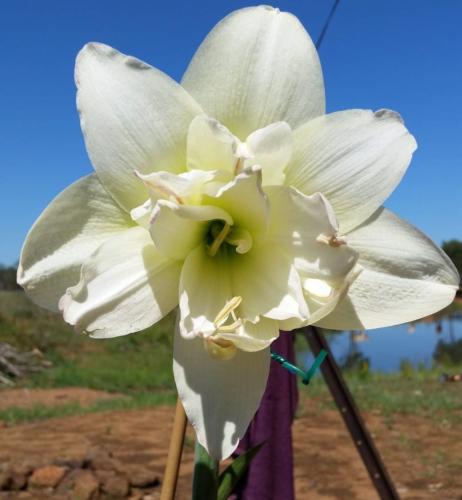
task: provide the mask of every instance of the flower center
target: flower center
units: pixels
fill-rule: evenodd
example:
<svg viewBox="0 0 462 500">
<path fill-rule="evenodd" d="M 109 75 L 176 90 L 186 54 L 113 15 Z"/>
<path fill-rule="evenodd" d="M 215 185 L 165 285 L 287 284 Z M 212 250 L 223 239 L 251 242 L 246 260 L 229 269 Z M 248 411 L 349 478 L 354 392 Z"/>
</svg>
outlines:
<svg viewBox="0 0 462 500">
<path fill-rule="evenodd" d="M 210 256 L 214 257 L 230 232 L 231 226 L 223 221 L 214 220 L 210 225 L 207 235 L 207 241 L 208 245 L 207 250 Z"/>
<path fill-rule="evenodd" d="M 213 220 L 209 226 L 205 237 L 208 255 L 213 257 L 217 254 L 221 247 L 225 244 L 232 247 L 235 252 L 239 254 L 243 254 L 247 252 L 252 248 L 253 240 L 249 232 L 243 228 L 231 225 L 221 220 Z"/>
</svg>

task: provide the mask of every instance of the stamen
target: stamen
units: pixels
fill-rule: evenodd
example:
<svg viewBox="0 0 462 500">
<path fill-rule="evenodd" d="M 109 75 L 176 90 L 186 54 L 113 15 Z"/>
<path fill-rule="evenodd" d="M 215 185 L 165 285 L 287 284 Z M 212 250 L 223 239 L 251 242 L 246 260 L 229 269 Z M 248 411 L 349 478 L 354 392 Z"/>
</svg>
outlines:
<svg viewBox="0 0 462 500">
<path fill-rule="evenodd" d="M 135 175 L 143 181 L 145 185 L 162 195 L 168 197 L 174 198 L 177 203 L 181 205 L 185 204 L 185 200 L 181 197 L 175 192 L 167 186 L 159 182 L 155 182 L 152 180 L 141 174 L 135 169 Z"/>
<path fill-rule="evenodd" d="M 242 326 L 242 320 L 238 320 L 228 325 L 223 325 L 218 327 L 218 333 L 234 333 L 238 328 Z"/>
<path fill-rule="evenodd" d="M 345 238 L 339 237 L 338 237 L 334 235 L 329 240 L 329 245 L 333 247 L 338 247 L 347 243 Z"/>
<path fill-rule="evenodd" d="M 327 244 L 332 247 L 339 247 L 339 246 L 347 244 L 347 242 L 345 238 L 340 236 L 334 235 L 328 236 L 324 234 L 320 234 L 316 239 L 318 242 Z"/>
<path fill-rule="evenodd" d="M 218 251 L 220 247 L 225 240 L 227 236 L 230 231 L 231 227 L 228 223 L 225 223 L 222 228 L 221 230 L 207 250 L 208 254 L 212 257 L 214 257 Z"/>
<path fill-rule="evenodd" d="M 242 301 L 242 297 L 238 296 L 235 296 L 227 302 L 221 311 L 219 312 L 214 321 L 215 326 L 218 328 L 226 322 L 230 314 L 233 315 L 233 320 L 238 321 L 234 315 L 234 311 L 240 305 Z"/>
<path fill-rule="evenodd" d="M 234 175 L 236 175 L 240 173 L 243 167 L 243 164 L 244 158 L 240 157 L 238 157 L 234 167 Z"/>
<path fill-rule="evenodd" d="M 242 326 L 242 321 L 236 318 L 234 311 L 238 308 L 242 301 L 242 297 L 238 296 L 235 296 L 227 302 L 221 311 L 219 312 L 214 321 L 215 330 L 214 334 L 207 337 L 203 337 L 204 347 L 211 357 L 218 359 L 225 360 L 230 359 L 236 355 L 237 348 L 233 342 L 229 340 L 220 338 L 220 333 L 235 333 L 238 328 Z M 231 315 L 234 321 L 231 324 L 225 325 Z"/>
</svg>

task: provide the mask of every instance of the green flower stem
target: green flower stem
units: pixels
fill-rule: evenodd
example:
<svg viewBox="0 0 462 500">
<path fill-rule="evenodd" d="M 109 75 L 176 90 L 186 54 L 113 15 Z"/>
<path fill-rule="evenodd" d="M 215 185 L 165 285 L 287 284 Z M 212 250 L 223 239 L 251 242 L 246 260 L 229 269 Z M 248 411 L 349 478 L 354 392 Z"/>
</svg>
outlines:
<svg viewBox="0 0 462 500">
<path fill-rule="evenodd" d="M 219 466 L 218 461 L 212 458 L 204 448 L 196 441 L 195 452 L 195 460 L 193 484 L 193 491 L 192 500 L 217 500 L 218 488 L 218 482 Z"/>
</svg>

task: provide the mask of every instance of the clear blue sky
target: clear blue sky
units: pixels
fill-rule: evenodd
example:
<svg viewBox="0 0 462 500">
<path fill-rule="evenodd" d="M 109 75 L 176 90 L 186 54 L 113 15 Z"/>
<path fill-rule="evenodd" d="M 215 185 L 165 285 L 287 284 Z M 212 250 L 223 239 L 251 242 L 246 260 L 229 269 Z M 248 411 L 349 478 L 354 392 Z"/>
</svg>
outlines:
<svg viewBox="0 0 462 500">
<path fill-rule="evenodd" d="M 0 3 L 0 46 L 2 56 L 0 78 L 0 262 L 10 265 L 17 260 L 22 242 L 29 227 L 53 197 L 73 181 L 92 171 L 81 136 L 75 105 L 73 66 L 77 51 L 88 41 L 104 42 L 146 61 L 179 80 L 198 44 L 216 22 L 229 12 L 250 3 L 237 1 L 82 0 L 70 2 L 59 0 L 6 0 Z M 392 108 L 402 113 L 408 127 L 417 138 L 419 148 L 404 180 L 386 205 L 422 229 L 437 242 L 454 237 L 462 239 L 462 2 L 458 0 L 389 0 L 385 2 L 366 0 L 342 0 L 320 52 L 325 77 L 328 111 L 352 108 Z M 296 14 L 315 40 L 331 7 L 331 0 L 277 1 L 273 5 Z"/>
</svg>

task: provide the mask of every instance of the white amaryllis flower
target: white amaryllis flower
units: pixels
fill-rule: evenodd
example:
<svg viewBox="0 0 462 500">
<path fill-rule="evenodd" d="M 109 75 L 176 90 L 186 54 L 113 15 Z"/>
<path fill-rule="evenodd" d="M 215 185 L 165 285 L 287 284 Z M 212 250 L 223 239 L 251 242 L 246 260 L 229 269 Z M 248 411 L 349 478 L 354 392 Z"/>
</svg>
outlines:
<svg viewBox="0 0 462 500">
<path fill-rule="evenodd" d="M 61 309 L 65 319 L 79 330 L 99 339 L 144 330 L 179 305 L 179 319 L 174 346 L 174 373 L 179 394 L 201 444 L 217 459 L 231 455 L 257 408 L 266 383 L 270 359 L 269 346 L 281 329 L 291 329 L 311 323 L 335 329 L 375 328 L 413 320 L 441 309 L 452 301 L 459 280 L 456 270 L 444 253 L 419 231 L 381 206 L 404 174 L 416 145 L 396 112 L 353 110 L 325 115 L 323 79 L 316 50 L 296 17 L 265 6 L 237 10 L 218 24 L 201 45 L 179 85 L 163 73 L 107 46 L 93 43 L 82 48 L 76 64 L 77 99 L 87 150 L 97 172 L 76 182 L 55 199 L 32 227 L 23 249 L 17 279 L 36 303 L 53 310 Z"/>
</svg>

